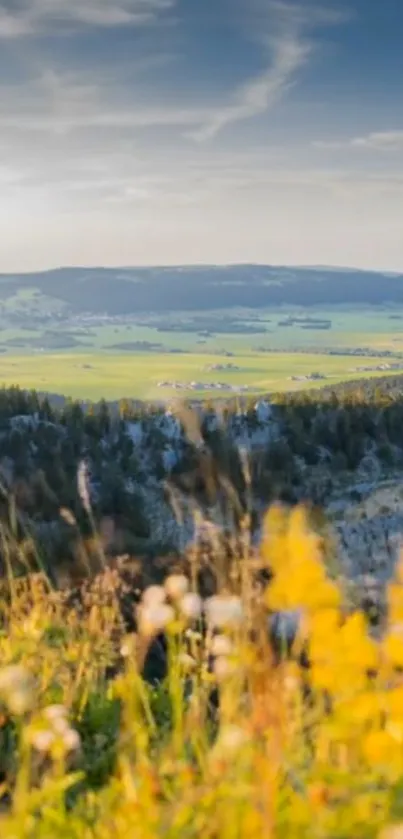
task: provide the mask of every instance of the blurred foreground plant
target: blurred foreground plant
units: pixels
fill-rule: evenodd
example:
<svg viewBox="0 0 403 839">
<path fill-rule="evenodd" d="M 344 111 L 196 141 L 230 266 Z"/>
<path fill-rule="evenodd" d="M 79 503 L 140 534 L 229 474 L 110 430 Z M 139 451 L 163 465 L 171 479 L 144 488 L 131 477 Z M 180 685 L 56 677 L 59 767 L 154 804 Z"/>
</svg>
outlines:
<svg viewBox="0 0 403 839">
<path fill-rule="evenodd" d="M 363 613 L 350 610 L 337 581 L 328 578 L 322 559 L 320 539 L 310 531 L 305 509 L 277 506 L 268 511 L 259 555 L 244 556 L 242 572 L 205 601 L 183 573 L 172 573 L 163 584 L 146 588 L 135 610 L 136 631 L 128 634 L 120 617 L 113 573 L 105 570 L 80 609 L 57 593 L 35 588 L 35 579 L 19 592 L 5 611 L 0 639 L 1 838 L 48 839 L 55 837 L 170 839 L 262 839 L 278 837 L 337 839 L 398 836 L 403 814 L 403 560 L 388 590 L 389 613 L 386 624 L 375 638 Z M 157 639 L 164 636 L 168 675 L 161 685 L 149 685 L 143 678 L 143 665 Z M 273 577 L 268 584 L 257 583 L 257 570 Z"/>
</svg>

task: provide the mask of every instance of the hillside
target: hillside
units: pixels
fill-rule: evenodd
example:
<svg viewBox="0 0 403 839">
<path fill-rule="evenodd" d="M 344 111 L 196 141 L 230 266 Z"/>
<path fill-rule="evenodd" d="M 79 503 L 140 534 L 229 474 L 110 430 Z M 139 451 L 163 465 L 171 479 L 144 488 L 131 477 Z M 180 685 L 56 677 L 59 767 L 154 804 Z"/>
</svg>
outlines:
<svg viewBox="0 0 403 839">
<path fill-rule="evenodd" d="M 0 391 L 0 463 L 4 514 L 11 496 L 18 512 L 19 539 L 30 533 L 50 574 L 55 578 L 76 573 L 78 534 L 90 535 L 94 525 L 104 534 L 104 550 L 117 554 L 128 552 L 150 557 L 149 574 L 153 567 L 153 557 L 181 553 L 192 541 L 196 533 L 195 513 L 223 530 L 232 529 L 246 511 L 251 515 L 251 539 L 259 538 L 262 514 L 269 504 L 279 499 L 294 504 L 304 500 L 327 510 L 333 535 L 333 553 L 347 575 L 357 579 L 371 573 L 385 580 L 392 571 L 403 530 L 400 485 L 403 457 L 401 426 L 403 419 L 403 376 L 392 376 L 374 381 L 367 380 L 305 393 L 274 394 L 257 402 L 223 402 L 214 408 L 200 402 L 171 411 L 134 402 L 86 404 L 52 399 L 14 389 Z M 83 468 L 89 500 L 85 501 L 78 476 Z M 383 488 L 390 494 L 376 505 L 370 499 Z M 59 510 L 69 510 L 66 521 Z M 358 515 L 350 516 L 355 504 Z"/>
<path fill-rule="evenodd" d="M 403 276 L 352 269 L 313 268 L 260 265 L 231 265 L 227 266 L 204 266 L 117 268 L 83 268 L 67 267 L 35 273 L 0 275 L 0 302 L 5 302 L 17 294 L 29 292 L 45 310 L 49 305 L 66 307 L 73 313 L 89 312 L 113 315 L 146 312 L 198 311 L 242 307 L 255 308 L 285 305 L 324 306 L 360 304 L 374 306 L 386 303 L 403 303 Z"/>
</svg>

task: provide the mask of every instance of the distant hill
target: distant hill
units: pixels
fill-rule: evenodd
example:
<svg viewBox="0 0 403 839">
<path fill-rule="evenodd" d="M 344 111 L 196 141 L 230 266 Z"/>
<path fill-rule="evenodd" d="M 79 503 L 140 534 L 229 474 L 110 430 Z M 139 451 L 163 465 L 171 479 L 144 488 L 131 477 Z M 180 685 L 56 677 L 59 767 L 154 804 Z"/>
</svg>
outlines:
<svg viewBox="0 0 403 839">
<path fill-rule="evenodd" d="M 114 315 L 147 312 L 198 311 L 236 307 L 258 308 L 277 307 L 282 304 L 312 306 L 356 305 L 375 306 L 387 303 L 403 305 L 403 275 L 344 268 L 336 269 L 321 267 L 295 267 L 260 265 L 232 265 L 228 266 L 201 266 L 121 268 L 93 268 L 65 267 L 47 271 L 21 274 L 0 274 L 0 305 L 17 294 L 30 293 L 44 304 L 54 305 L 56 302 L 74 313 L 90 312 Z"/>
</svg>

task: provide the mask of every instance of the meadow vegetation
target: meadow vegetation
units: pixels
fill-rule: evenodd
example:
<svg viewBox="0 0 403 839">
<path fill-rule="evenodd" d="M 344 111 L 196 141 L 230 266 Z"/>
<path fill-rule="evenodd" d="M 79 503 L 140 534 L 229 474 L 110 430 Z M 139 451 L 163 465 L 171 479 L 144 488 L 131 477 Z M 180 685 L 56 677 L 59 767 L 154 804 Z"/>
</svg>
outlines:
<svg viewBox="0 0 403 839">
<path fill-rule="evenodd" d="M 256 354 L 238 349 L 236 356 L 230 359 L 238 369 L 234 371 L 210 371 L 209 367 L 221 364 L 228 360 L 219 354 L 189 352 L 184 354 L 142 353 L 113 354 L 100 352 L 48 353 L 41 355 L 5 355 L 0 357 L 0 383 L 4 388 L 17 384 L 22 388 L 63 395 L 77 399 L 90 400 L 132 398 L 163 403 L 179 394 L 171 387 L 158 387 L 159 383 L 166 381 L 188 384 L 193 381 L 205 383 L 205 388 L 186 393 L 186 397 L 200 400 L 219 396 L 228 398 L 228 393 L 209 390 L 208 383 L 223 382 L 241 393 L 242 386 L 246 386 L 252 395 L 292 391 L 356 380 L 358 376 L 369 378 L 375 374 L 357 372 L 357 368 L 364 365 L 375 367 L 385 362 L 383 356 L 334 356 L 321 353 L 278 353 Z M 325 380 L 291 381 L 292 376 L 307 376 L 316 372 L 322 374 Z M 386 361 L 403 364 L 403 359 L 394 356 Z"/>
<path fill-rule="evenodd" d="M 223 552 L 214 530 L 210 529 L 210 552 L 192 550 L 183 565 L 165 569 L 159 583 L 138 590 L 135 575 L 124 577 L 124 564 L 110 563 L 77 590 L 56 591 L 41 572 L 17 580 L 10 569 L 2 588 L 0 652 L 1 748 L 0 835 L 6 839 L 143 837 L 147 839 L 261 839 L 265 837 L 399 837 L 403 820 L 403 559 L 387 589 L 387 615 L 373 627 L 370 615 L 351 606 L 342 581 L 328 575 L 320 537 L 311 529 L 303 505 L 291 509 L 274 503 L 266 515 L 261 543 L 254 549 L 249 541 L 247 519 L 241 524 L 237 550 Z M 153 679 L 149 661 L 162 660 L 159 680 Z"/>
</svg>

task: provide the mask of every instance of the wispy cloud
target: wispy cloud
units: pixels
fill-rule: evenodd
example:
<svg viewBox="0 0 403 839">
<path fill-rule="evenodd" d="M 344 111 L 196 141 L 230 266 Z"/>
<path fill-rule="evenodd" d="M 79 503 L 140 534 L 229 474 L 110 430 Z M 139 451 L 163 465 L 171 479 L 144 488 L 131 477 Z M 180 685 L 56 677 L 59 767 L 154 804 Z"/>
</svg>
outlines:
<svg viewBox="0 0 403 839">
<path fill-rule="evenodd" d="M 314 141 L 313 146 L 318 149 L 339 150 L 347 149 L 350 150 L 370 150 L 382 152 L 399 152 L 403 151 L 403 130 L 391 130 L 380 132 L 372 132 L 365 135 L 348 138 L 344 140 L 332 140 Z"/>
<path fill-rule="evenodd" d="M 185 138 L 201 143 L 213 138 L 227 126 L 263 115 L 275 105 L 298 80 L 299 74 L 314 51 L 316 43 L 311 33 L 318 27 L 339 23 L 342 18 L 332 10 L 277 0 L 231 0 L 231 9 L 238 4 L 245 14 L 240 22 L 243 36 L 253 39 L 262 56 L 262 71 L 227 94 L 222 102 L 213 104 L 205 97 L 202 105 L 192 101 L 167 103 L 155 99 L 155 90 L 148 104 L 144 94 L 139 102 L 125 84 L 126 96 L 115 97 L 110 77 L 113 70 L 108 64 L 106 85 L 103 80 L 101 65 L 89 80 L 82 71 L 73 78 L 71 73 L 42 69 L 41 75 L 18 91 L 18 97 L 4 89 L 0 93 L 0 124 L 3 130 L 30 131 L 53 134 L 60 134 L 91 129 L 121 131 L 157 128 L 177 128 Z M 15 37 L 51 27 L 58 22 L 84 26 L 118 26 L 128 23 L 145 23 L 177 4 L 178 0 L 62 0 L 24 0 L 20 11 L 11 11 L 7 0 L 0 0 L 0 37 Z"/>
<path fill-rule="evenodd" d="M 226 126 L 232 123 L 251 118 L 263 113 L 279 101 L 292 82 L 296 72 L 306 61 L 311 51 L 311 44 L 300 42 L 296 37 L 286 36 L 273 43 L 271 66 L 260 75 L 243 85 L 234 95 L 233 101 L 213 111 L 199 129 L 189 134 L 191 138 L 200 141 L 208 140 L 213 137 Z"/>
<path fill-rule="evenodd" d="M 228 125 L 263 114 L 279 102 L 292 86 L 297 82 L 299 74 L 315 49 L 315 41 L 311 35 L 314 30 L 322 26 L 329 26 L 343 22 L 347 17 L 334 9 L 311 5 L 296 4 L 280 0 L 250 0 L 246 7 L 245 17 L 249 13 L 249 21 L 253 20 L 252 37 L 263 49 L 266 66 L 260 74 L 246 82 L 235 91 L 229 102 L 214 110 L 204 123 L 189 135 L 195 140 L 204 141 L 212 138 Z"/>
<path fill-rule="evenodd" d="M 57 25 L 108 27 L 132 24 L 142 24 L 150 22 L 160 13 L 174 6 L 175 0 L 24 0 L 15 8 L 5 0 L 0 0 L 0 38 L 16 38 L 35 34 L 51 30 Z"/>
</svg>

